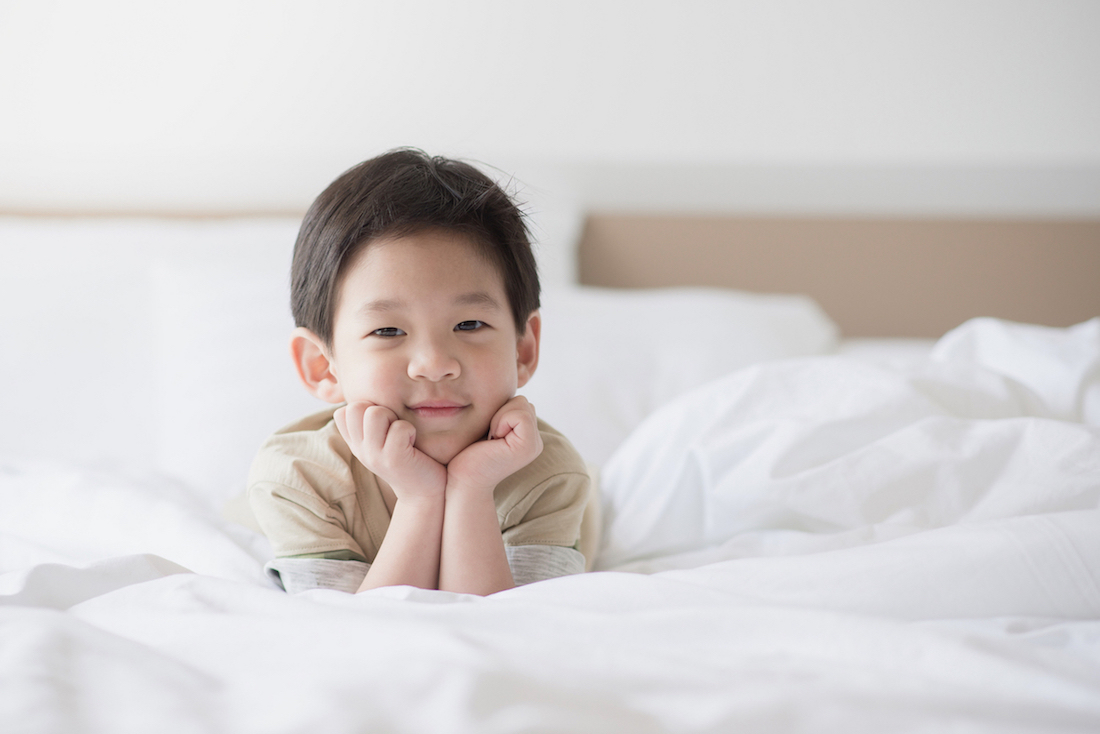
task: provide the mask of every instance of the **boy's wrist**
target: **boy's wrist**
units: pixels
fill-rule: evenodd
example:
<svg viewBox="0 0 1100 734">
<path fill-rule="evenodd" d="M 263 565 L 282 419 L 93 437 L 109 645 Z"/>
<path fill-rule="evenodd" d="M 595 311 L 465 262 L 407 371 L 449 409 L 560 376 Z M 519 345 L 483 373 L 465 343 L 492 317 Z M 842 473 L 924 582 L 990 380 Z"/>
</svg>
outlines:
<svg viewBox="0 0 1100 734">
<path fill-rule="evenodd" d="M 482 485 L 459 481 L 454 481 L 449 479 L 446 485 L 445 494 L 447 499 L 471 497 L 492 497 L 495 490 L 496 485 Z"/>
<path fill-rule="evenodd" d="M 395 513 L 399 507 L 405 513 L 413 513 L 423 515 L 429 515 L 443 512 L 445 499 L 443 494 L 432 496 L 398 497 L 395 506 Z"/>
</svg>

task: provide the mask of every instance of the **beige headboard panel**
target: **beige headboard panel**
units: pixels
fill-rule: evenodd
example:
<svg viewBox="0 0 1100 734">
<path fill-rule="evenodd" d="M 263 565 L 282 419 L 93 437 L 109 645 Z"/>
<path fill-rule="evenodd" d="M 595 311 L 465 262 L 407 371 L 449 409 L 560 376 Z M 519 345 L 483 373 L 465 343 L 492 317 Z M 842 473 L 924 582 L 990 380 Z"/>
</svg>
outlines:
<svg viewBox="0 0 1100 734">
<path fill-rule="evenodd" d="M 783 218 L 593 214 L 586 220 L 579 251 L 579 277 L 582 284 L 610 287 L 717 286 L 760 292 L 801 293 L 812 296 L 839 325 L 845 337 L 911 336 L 937 337 L 971 317 L 988 316 L 1063 327 L 1100 315 L 1100 221 L 1063 221 Z"/>
</svg>

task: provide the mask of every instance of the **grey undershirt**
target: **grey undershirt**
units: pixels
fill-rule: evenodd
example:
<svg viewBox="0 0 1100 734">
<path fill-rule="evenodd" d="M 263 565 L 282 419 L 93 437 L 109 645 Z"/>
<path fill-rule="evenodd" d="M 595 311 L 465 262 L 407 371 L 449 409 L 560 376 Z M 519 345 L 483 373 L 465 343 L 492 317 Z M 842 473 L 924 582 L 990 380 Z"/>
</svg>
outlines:
<svg viewBox="0 0 1100 734">
<path fill-rule="evenodd" d="M 289 593 L 297 593 L 313 589 L 332 589 L 353 593 L 357 592 L 371 565 L 362 561 L 309 558 L 276 558 L 265 565 L 265 573 Z M 585 558 L 580 552 L 570 547 L 539 545 L 506 546 L 506 552 L 513 579 L 517 586 L 561 576 L 583 573 L 585 567 Z"/>
</svg>

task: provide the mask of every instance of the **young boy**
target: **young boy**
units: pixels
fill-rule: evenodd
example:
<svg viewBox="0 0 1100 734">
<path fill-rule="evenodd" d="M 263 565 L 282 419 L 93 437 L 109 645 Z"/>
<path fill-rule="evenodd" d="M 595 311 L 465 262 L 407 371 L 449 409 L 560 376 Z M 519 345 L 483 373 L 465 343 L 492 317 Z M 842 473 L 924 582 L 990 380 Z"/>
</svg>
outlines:
<svg viewBox="0 0 1100 734">
<path fill-rule="evenodd" d="M 578 549 L 581 522 L 590 486 L 584 462 L 565 438 L 537 418 L 528 400 L 514 394 L 535 372 L 539 354 L 539 283 L 523 215 L 500 188 L 473 166 L 411 150 L 395 150 L 346 171 L 317 198 L 304 218 L 293 254 L 291 302 L 296 325 L 290 347 L 296 370 L 309 393 L 338 406 L 300 420 L 270 437 L 255 459 L 249 477 L 249 503 L 278 556 L 266 568 L 289 592 L 331 587 L 353 592 L 388 585 L 406 585 L 486 595 L 518 584 L 584 571 L 585 559 Z"/>
</svg>

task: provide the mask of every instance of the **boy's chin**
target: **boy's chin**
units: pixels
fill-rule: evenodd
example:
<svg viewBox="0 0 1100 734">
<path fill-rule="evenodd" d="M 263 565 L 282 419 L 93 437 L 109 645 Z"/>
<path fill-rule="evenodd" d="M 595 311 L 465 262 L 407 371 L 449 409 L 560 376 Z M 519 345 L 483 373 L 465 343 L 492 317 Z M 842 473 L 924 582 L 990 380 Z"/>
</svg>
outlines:
<svg viewBox="0 0 1100 734">
<path fill-rule="evenodd" d="M 446 465 L 463 450 L 474 441 L 465 441 L 459 437 L 449 436 L 445 437 L 432 437 L 422 442 L 417 441 L 416 447 L 431 458 L 441 464 Z"/>
</svg>

